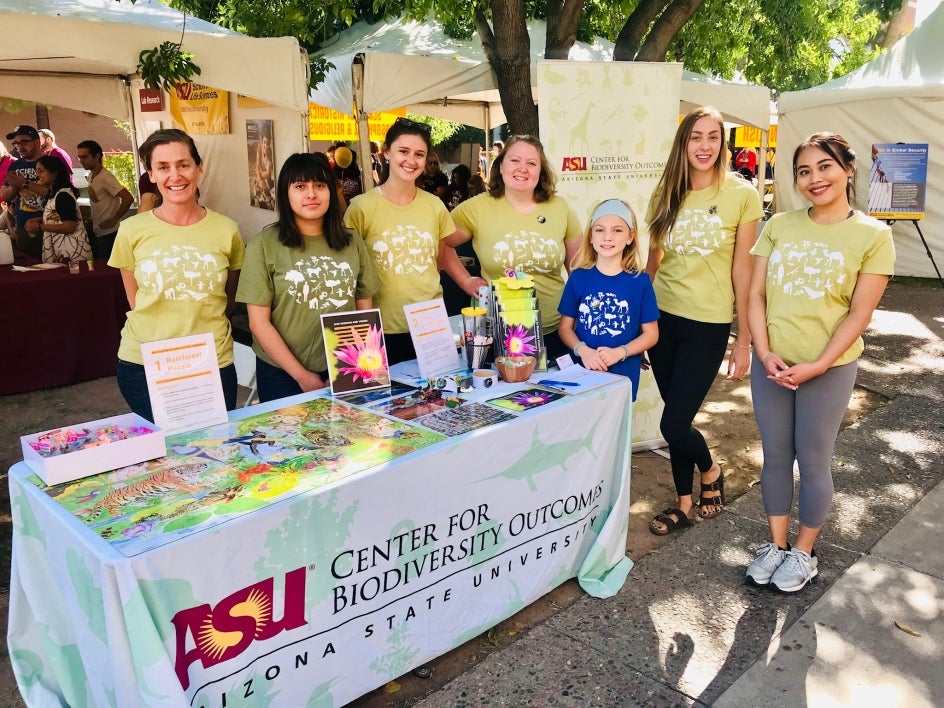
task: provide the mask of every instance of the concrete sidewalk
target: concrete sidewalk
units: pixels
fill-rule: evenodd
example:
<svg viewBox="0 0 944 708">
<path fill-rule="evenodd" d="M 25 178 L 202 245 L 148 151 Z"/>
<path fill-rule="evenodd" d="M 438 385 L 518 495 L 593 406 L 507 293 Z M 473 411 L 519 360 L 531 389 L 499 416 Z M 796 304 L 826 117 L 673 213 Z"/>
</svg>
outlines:
<svg viewBox="0 0 944 708">
<path fill-rule="evenodd" d="M 905 330 L 878 312 L 867 340 L 867 357 L 860 362 L 859 384 L 891 398 L 882 408 L 840 434 L 835 447 L 835 496 L 830 516 L 817 544 L 820 575 L 801 592 L 790 595 L 746 585 L 742 577 L 753 546 L 768 539 L 759 484 L 737 500 L 717 519 L 681 532 L 657 553 L 640 559 L 619 595 L 606 601 L 584 597 L 417 704 L 426 708 L 495 705 L 520 706 L 796 706 L 872 705 L 921 707 L 944 705 L 944 476 L 944 359 L 942 321 L 933 307 L 930 315 L 917 317 L 927 336 L 913 336 L 921 328 L 911 321 Z M 936 304 L 941 294 L 929 294 Z"/>
</svg>

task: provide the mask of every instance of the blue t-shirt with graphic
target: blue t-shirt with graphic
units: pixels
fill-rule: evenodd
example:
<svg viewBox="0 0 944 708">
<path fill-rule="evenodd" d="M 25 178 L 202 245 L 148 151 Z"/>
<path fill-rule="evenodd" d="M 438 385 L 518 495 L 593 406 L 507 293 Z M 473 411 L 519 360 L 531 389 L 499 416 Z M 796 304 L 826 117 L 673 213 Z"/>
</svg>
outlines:
<svg viewBox="0 0 944 708">
<path fill-rule="evenodd" d="M 641 334 L 642 324 L 655 321 L 660 317 L 649 275 L 644 272 L 630 273 L 624 271 L 612 276 L 601 273 L 596 267 L 575 269 L 571 274 L 565 285 L 558 311 L 563 315 L 575 319 L 575 332 L 580 340 L 593 349 L 601 346 L 618 347 L 629 343 Z M 635 400 L 639 385 L 641 358 L 639 353 L 611 366 L 609 372 L 629 377 L 633 385 L 633 399 Z"/>
</svg>

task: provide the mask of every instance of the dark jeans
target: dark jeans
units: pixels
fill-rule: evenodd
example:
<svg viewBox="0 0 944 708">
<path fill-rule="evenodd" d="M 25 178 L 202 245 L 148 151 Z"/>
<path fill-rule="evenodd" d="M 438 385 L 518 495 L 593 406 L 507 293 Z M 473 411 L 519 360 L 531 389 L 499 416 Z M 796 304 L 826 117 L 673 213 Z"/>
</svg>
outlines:
<svg viewBox="0 0 944 708">
<path fill-rule="evenodd" d="M 40 232 L 33 234 L 18 226 L 15 230 L 15 245 L 17 250 L 21 253 L 29 256 L 37 260 L 41 260 L 42 254 L 43 234 Z"/>
<path fill-rule="evenodd" d="M 384 341 L 387 355 L 388 365 L 396 364 L 405 361 L 416 359 L 416 353 L 412 341 L 411 334 L 407 333 L 384 334 Z"/>
<path fill-rule="evenodd" d="M 705 323 L 677 316 L 660 310 L 658 343 L 647 351 L 654 376 L 664 403 L 664 409 L 659 428 L 669 447 L 673 476 L 678 496 L 692 495 L 693 483 L 693 469 L 696 465 L 700 472 L 707 472 L 713 464 L 709 449 L 702 435 L 692 424 L 717 375 L 726 351 L 731 324 Z"/>
<path fill-rule="evenodd" d="M 120 391 L 133 412 L 148 420 L 153 422 L 153 413 L 149 396 L 144 366 L 119 359 L 117 369 L 117 380 Z M 220 375 L 227 411 L 236 409 L 237 391 L 237 379 L 235 365 L 231 364 L 220 369 Z"/>
<path fill-rule="evenodd" d="M 110 257 L 118 231 L 114 231 L 116 232 L 100 236 L 92 236 L 91 241 L 92 254 L 95 259 L 106 259 Z"/>
<path fill-rule="evenodd" d="M 256 356 L 256 381 L 260 403 L 283 398 L 303 393 L 302 389 L 294 379 L 284 370 L 278 367 L 271 365 Z M 326 384 L 328 381 L 328 371 L 318 372 Z"/>
</svg>

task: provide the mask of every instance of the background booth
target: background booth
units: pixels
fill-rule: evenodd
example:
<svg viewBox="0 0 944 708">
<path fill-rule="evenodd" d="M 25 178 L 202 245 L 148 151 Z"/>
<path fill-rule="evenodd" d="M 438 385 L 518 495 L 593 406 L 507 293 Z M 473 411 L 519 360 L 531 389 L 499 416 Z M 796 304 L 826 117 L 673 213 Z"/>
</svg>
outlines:
<svg viewBox="0 0 944 708">
<path fill-rule="evenodd" d="M 276 165 L 292 153 L 307 150 L 307 97 L 309 72 L 307 57 L 295 38 L 250 38 L 176 11 L 153 0 L 51 0 L 0 0 L 0 24 L 4 29 L 4 40 L 0 45 L 0 92 L 5 96 L 76 109 L 130 122 L 135 134 L 132 141 L 138 145 L 154 127 L 173 128 L 166 93 L 163 97 L 164 111 L 142 112 L 138 93 L 144 84 L 135 77 L 139 53 L 167 41 L 182 42 L 182 50 L 191 52 L 203 72 L 196 79 L 200 84 L 229 92 L 229 134 L 194 136 L 205 163 L 205 176 L 201 186 L 203 204 L 237 220 L 246 239 L 275 218 L 275 212 L 250 206 L 246 119 L 273 120 Z M 240 97 L 255 99 L 251 105 Z"/>
<path fill-rule="evenodd" d="M 876 143 L 928 143 L 927 193 L 925 200 L 926 215 L 921 230 L 940 268 L 944 259 L 944 137 L 940 131 L 944 94 L 944 53 L 940 46 L 944 31 L 944 9 L 938 8 L 907 36 L 881 56 L 847 75 L 808 90 L 783 93 L 779 101 L 778 151 L 780 168 L 775 177 L 776 199 L 781 211 L 803 207 L 805 202 L 792 185 L 792 170 L 787 169 L 796 146 L 808 135 L 823 130 L 837 131 L 849 140 L 858 157 L 855 206 L 865 211 L 867 203 L 871 146 Z M 923 277 L 937 277 L 913 224 L 899 220 L 893 227 L 897 254 L 896 274 Z"/>
</svg>

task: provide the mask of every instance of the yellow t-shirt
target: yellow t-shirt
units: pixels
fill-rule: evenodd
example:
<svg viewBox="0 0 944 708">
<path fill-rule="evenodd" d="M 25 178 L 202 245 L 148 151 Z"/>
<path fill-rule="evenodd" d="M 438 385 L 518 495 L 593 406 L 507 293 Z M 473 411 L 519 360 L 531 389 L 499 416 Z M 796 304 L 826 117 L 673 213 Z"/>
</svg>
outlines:
<svg viewBox="0 0 944 708">
<path fill-rule="evenodd" d="M 895 253 L 891 230 L 887 224 L 858 212 L 844 221 L 829 225 L 820 225 L 810 220 L 806 208 L 776 215 L 768 222 L 752 251 L 753 255 L 768 258 L 766 282 L 767 326 L 770 348 L 789 364 L 812 362 L 820 355 L 839 325 L 847 316 L 858 275 L 862 273 L 893 275 Z M 837 366 L 854 361 L 863 351 L 863 340 L 860 336 L 832 365 Z"/>
<path fill-rule="evenodd" d="M 395 205 L 382 196 L 382 185 L 354 198 L 344 216 L 344 225 L 363 237 L 373 261 L 380 285 L 373 304 L 381 310 L 384 333 L 407 333 L 409 329 L 403 306 L 442 297 L 438 264 L 439 241 L 456 231 L 454 223 L 441 199 L 420 189 L 411 203 L 405 206 Z"/>
<path fill-rule="evenodd" d="M 713 185 L 702 190 L 690 191 L 683 200 L 674 224 L 663 242 L 664 255 L 653 283 L 660 310 L 692 320 L 711 323 L 731 323 L 734 315 L 734 291 L 731 277 L 736 231 L 741 224 L 763 218 L 763 210 L 758 193 L 751 183 L 729 172 L 725 178 L 720 190 Z M 646 218 L 647 224 L 653 221 L 655 198 L 649 202 Z"/>
<path fill-rule="evenodd" d="M 515 210 L 504 197 L 494 198 L 486 192 L 459 204 L 452 213 L 455 222 L 473 236 L 473 247 L 480 261 L 483 277 L 491 281 L 504 276 L 507 268 L 522 271 L 533 277 L 538 298 L 543 332 L 549 333 L 557 330 L 561 318 L 557 309 L 564 287 L 563 268 L 566 256 L 565 242 L 582 237 L 582 228 L 573 210 L 563 198 L 556 196 L 539 204 L 533 213 L 522 214 Z"/>
<path fill-rule="evenodd" d="M 233 362 L 233 343 L 230 323 L 226 315 L 227 298 L 225 288 L 229 272 L 241 269 L 245 249 L 236 222 L 208 209 L 203 219 L 191 226 L 174 226 L 161 221 L 151 211 L 122 220 L 108 265 L 133 272 L 138 286 L 134 310 L 128 313 L 118 352 L 119 359 L 142 365 L 141 343 L 195 334 L 213 333 L 219 366 L 227 366 Z"/>
</svg>

